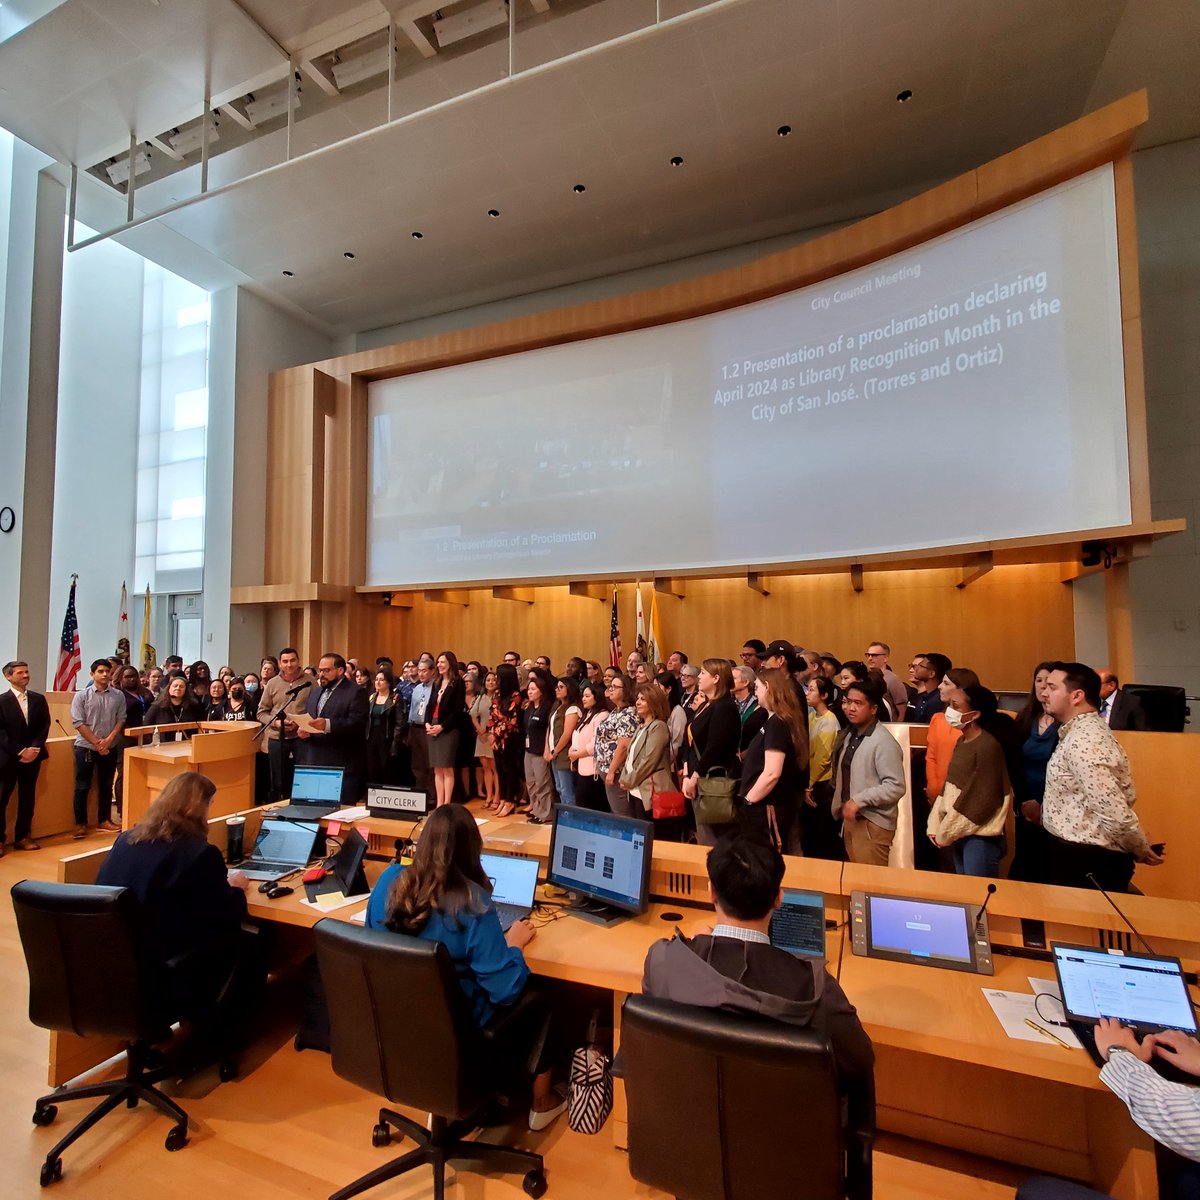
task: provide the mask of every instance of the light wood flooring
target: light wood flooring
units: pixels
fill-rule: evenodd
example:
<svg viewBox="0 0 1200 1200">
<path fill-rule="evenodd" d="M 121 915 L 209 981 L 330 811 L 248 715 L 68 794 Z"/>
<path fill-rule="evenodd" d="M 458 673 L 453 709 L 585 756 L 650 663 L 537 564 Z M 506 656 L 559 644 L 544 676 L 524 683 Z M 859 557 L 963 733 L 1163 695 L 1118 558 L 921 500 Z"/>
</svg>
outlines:
<svg viewBox="0 0 1200 1200">
<path fill-rule="evenodd" d="M 28 1023 L 25 967 L 7 891 L 20 878 L 55 879 L 59 857 L 104 844 L 95 834 L 83 843 L 61 838 L 44 840 L 41 852 L 7 854 L 0 862 L 0 981 L 0 1198 L 18 1200 L 49 1194 L 79 1200 L 174 1200 L 189 1197 L 283 1200 L 287 1197 L 323 1197 L 404 1148 L 373 1149 L 369 1138 L 379 1100 L 335 1076 L 325 1054 L 293 1051 L 294 997 L 275 995 L 275 1015 L 243 1059 L 240 1079 L 222 1086 L 209 1071 L 174 1090 L 192 1121 L 189 1146 L 173 1154 L 163 1148 L 169 1122 L 144 1106 L 111 1114 L 65 1153 L 63 1179 L 44 1194 L 37 1181 L 40 1164 L 49 1147 L 83 1114 L 88 1101 L 62 1106 L 53 1126 L 37 1129 L 30 1120 L 35 1098 L 46 1092 L 47 1033 Z M 875 1196 L 882 1200 L 997 1200 L 1010 1198 L 1026 1171 L 884 1134 L 875 1150 Z M 490 1131 L 489 1140 L 513 1139 L 545 1154 L 550 1200 L 613 1200 L 617 1197 L 655 1198 L 664 1195 L 631 1180 L 625 1155 L 612 1147 L 608 1129 L 593 1138 L 571 1132 L 564 1117 L 541 1135 L 522 1131 Z M 446 1190 L 453 1200 L 513 1200 L 523 1196 L 519 1177 L 462 1174 Z M 380 1200 L 405 1200 L 433 1194 L 429 1172 L 422 1170 L 369 1193 Z"/>
</svg>

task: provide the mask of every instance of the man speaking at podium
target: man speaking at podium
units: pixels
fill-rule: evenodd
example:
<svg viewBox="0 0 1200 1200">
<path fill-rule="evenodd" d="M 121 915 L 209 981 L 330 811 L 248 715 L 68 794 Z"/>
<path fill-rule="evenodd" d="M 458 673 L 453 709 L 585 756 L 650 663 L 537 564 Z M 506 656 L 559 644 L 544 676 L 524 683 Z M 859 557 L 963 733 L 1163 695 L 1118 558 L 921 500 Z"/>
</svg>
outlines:
<svg viewBox="0 0 1200 1200">
<path fill-rule="evenodd" d="M 339 767 L 344 770 L 341 798 L 343 804 L 354 804 L 361 798 L 364 775 L 368 704 L 367 694 L 346 676 L 347 662 L 340 654 L 326 653 L 318 661 L 318 687 L 310 692 L 305 708 L 312 725 L 298 729 L 297 761 L 305 765 Z"/>
</svg>

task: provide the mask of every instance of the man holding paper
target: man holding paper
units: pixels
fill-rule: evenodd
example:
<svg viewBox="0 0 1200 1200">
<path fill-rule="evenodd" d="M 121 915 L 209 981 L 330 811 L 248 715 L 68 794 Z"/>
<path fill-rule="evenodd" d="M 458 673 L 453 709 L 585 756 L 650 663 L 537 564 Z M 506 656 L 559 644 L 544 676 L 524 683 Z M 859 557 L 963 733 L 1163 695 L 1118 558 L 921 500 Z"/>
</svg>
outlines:
<svg viewBox="0 0 1200 1200">
<path fill-rule="evenodd" d="M 318 662 L 318 686 L 309 693 L 304 715 L 297 720 L 297 760 L 307 765 L 343 768 L 344 772 L 341 799 L 342 805 L 355 804 L 363 795 L 368 704 L 367 694 L 346 677 L 347 662 L 339 653 L 325 653 Z"/>
</svg>

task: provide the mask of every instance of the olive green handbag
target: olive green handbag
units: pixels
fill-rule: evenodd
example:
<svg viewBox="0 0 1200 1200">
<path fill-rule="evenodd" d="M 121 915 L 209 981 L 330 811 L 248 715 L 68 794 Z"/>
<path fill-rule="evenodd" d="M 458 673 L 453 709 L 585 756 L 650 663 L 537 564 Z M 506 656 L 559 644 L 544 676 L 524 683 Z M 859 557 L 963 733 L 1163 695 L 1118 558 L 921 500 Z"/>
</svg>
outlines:
<svg viewBox="0 0 1200 1200">
<path fill-rule="evenodd" d="M 732 823 L 735 819 L 734 799 L 737 783 L 724 768 L 714 768 L 710 773 L 699 778 L 696 797 L 692 803 L 697 824 L 720 825 Z"/>
</svg>

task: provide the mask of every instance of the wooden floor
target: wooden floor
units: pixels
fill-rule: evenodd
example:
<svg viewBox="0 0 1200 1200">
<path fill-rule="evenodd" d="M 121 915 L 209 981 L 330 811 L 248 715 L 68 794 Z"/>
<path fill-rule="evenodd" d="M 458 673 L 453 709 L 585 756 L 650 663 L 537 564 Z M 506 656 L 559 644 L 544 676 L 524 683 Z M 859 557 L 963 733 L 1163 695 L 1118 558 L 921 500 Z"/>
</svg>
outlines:
<svg viewBox="0 0 1200 1200">
<path fill-rule="evenodd" d="M 404 1149 L 372 1149 L 370 1135 L 379 1100 L 333 1075 L 328 1055 L 293 1050 L 294 998 L 276 994 L 273 1017 L 242 1062 L 242 1077 L 222 1086 L 211 1071 L 189 1081 L 175 1092 L 191 1118 L 190 1144 L 174 1154 L 162 1146 L 170 1123 L 144 1106 L 111 1114 L 65 1153 L 63 1180 L 44 1194 L 38 1184 L 39 1165 L 52 1144 L 83 1114 L 88 1101 L 63 1106 L 54 1125 L 37 1129 L 30 1120 L 35 1098 L 46 1092 L 47 1034 L 28 1023 L 26 973 L 7 891 L 20 878 L 55 879 L 59 857 L 104 844 L 95 834 L 84 842 L 48 838 L 38 853 L 8 853 L 0 862 L 5 901 L 0 908 L 0 1127 L 4 1132 L 0 1162 L 0 1195 L 5 1200 L 24 1200 L 45 1194 L 108 1200 L 163 1200 L 199 1196 L 283 1200 L 296 1197 L 323 1197 Z M 884 1134 L 875 1150 L 875 1196 L 882 1200 L 1007 1200 L 1027 1172 Z M 542 1134 L 502 1130 L 486 1136 L 541 1150 L 545 1156 L 550 1200 L 613 1200 L 617 1197 L 663 1197 L 629 1178 L 626 1156 L 612 1148 L 607 1129 L 594 1138 L 571 1132 L 564 1118 Z M 455 1200 L 506 1200 L 523 1196 L 519 1177 L 462 1175 L 446 1191 Z M 422 1170 L 369 1193 L 381 1200 L 403 1200 L 432 1194 L 429 1172 Z"/>
</svg>

